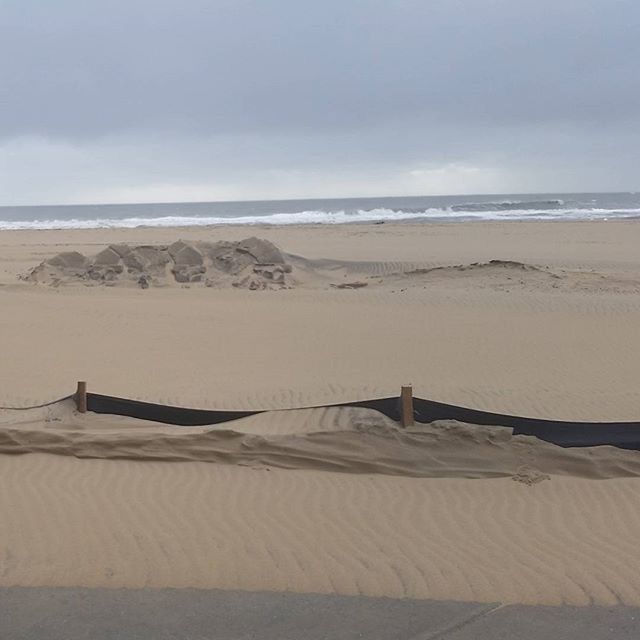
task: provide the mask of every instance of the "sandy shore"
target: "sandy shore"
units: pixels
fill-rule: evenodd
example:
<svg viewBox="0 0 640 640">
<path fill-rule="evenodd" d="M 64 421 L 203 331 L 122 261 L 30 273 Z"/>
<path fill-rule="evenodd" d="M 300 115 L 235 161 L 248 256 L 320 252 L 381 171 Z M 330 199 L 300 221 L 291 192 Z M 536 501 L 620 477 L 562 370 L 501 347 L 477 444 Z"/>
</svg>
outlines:
<svg viewBox="0 0 640 640">
<path fill-rule="evenodd" d="M 640 226 L 634 222 L 582 222 L 260 228 L 156 229 L 1 233 L 0 242 L 0 407 L 24 407 L 68 395 L 81 378 L 96 392 L 201 408 L 281 409 L 389 395 L 409 381 L 421 397 L 504 413 L 577 420 L 639 420 Z M 121 450 L 135 451 L 146 436 L 149 451 L 165 451 L 167 434 L 126 422 L 80 422 L 71 410 L 57 408 L 34 416 L 0 409 L 0 447 L 26 446 L 26 455 L 0 454 L 0 510 L 11 517 L 0 519 L 0 586 L 33 585 L 263 589 L 444 599 L 559 604 L 640 604 L 640 567 L 635 550 L 640 525 L 635 454 L 585 452 L 577 466 L 549 450 L 535 449 L 539 470 L 550 477 L 533 484 L 512 481 L 524 461 L 519 443 L 448 447 L 444 463 L 405 474 L 407 448 L 393 449 L 392 466 L 365 469 L 344 463 L 382 455 L 378 441 L 363 440 L 352 427 L 366 418 L 346 413 L 271 414 L 235 427 L 263 452 L 271 438 L 292 438 L 297 457 L 318 460 L 318 441 L 346 466 L 340 470 L 299 464 L 286 469 L 273 458 L 233 458 L 224 444 L 222 458 L 194 457 L 171 462 L 146 459 L 85 459 L 82 450 L 105 448 L 105 434 L 114 436 Z M 16 277 L 57 253 L 74 250 L 93 255 L 110 243 L 167 244 L 180 238 L 189 241 L 237 240 L 251 234 L 268 239 L 296 259 L 291 288 L 261 291 L 198 286 L 122 287 L 31 284 Z M 331 286 L 354 280 L 368 284 L 357 290 Z M 189 446 L 202 452 L 201 434 Z M 487 266 L 491 259 L 515 263 Z"/>
<path fill-rule="evenodd" d="M 13 516 L 2 521 L 4 548 L 2 586 L 44 586 L 185 587 L 291 591 L 492 602 L 561 604 L 640 604 L 640 564 L 636 551 L 640 509 L 639 480 L 605 480 L 555 479 L 530 487 L 510 480 L 412 479 L 374 475 L 358 476 L 312 471 L 256 470 L 219 464 L 79 460 L 69 457 L 33 454 L 7 457 L 2 462 L 2 509 Z"/>
<path fill-rule="evenodd" d="M 10 367 L 3 370 L 0 405 L 29 405 L 69 394 L 77 379 L 86 378 L 94 391 L 195 407 L 256 408 L 290 407 L 395 393 L 402 382 L 412 382 L 418 396 L 490 410 L 553 418 L 593 420 L 635 420 L 640 414 L 640 396 L 636 390 L 640 364 L 636 356 L 640 315 L 640 224 L 621 223 L 393 225 L 255 229 L 250 231 L 276 242 L 283 250 L 306 257 L 363 262 L 370 273 L 383 275 L 402 263 L 442 266 L 500 259 L 577 272 L 590 278 L 586 283 L 570 274 L 560 289 L 540 285 L 534 273 L 518 273 L 497 282 L 477 270 L 462 278 L 433 278 L 415 282 L 392 278 L 359 291 L 334 290 L 328 282 L 281 291 L 212 290 L 203 288 L 126 289 L 28 286 L 15 278 L 42 260 L 64 250 L 96 251 L 111 242 L 160 243 L 178 239 L 239 239 L 248 233 L 238 228 L 36 232 L 11 232 L 0 236 L 2 314 L 0 318 L 0 348 Z"/>
</svg>

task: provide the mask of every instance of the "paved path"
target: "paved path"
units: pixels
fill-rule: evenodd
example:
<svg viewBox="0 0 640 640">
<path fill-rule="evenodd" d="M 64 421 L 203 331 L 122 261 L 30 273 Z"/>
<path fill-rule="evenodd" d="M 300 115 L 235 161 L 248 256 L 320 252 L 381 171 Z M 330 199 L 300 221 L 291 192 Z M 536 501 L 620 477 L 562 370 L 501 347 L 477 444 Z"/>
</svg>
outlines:
<svg viewBox="0 0 640 640">
<path fill-rule="evenodd" d="M 585 607 L 505 606 L 486 604 L 262 592 L 183 590 L 132 590 L 41 588 L 0 588 L 0 639 L 5 640 L 347 640 L 359 638 L 367 640 L 549 640 L 628 640 L 640 638 L 640 609 L 621 607 Z"/>
</svg>

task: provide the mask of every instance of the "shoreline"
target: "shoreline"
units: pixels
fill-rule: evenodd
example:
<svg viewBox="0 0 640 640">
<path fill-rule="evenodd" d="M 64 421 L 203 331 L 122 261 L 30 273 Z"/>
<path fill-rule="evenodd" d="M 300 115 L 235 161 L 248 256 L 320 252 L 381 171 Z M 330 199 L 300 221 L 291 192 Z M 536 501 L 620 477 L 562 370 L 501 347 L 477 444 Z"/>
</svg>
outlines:
<svg viewBox="0 0 640 640">
<path fill-rule="evenodd" d="M 469 219 L 455 218 L 448 220 L 444 218 L 405 219 L 372 221 L 368 220 L 357 220 L 345 222 L 316 222 L 298 223 L 240 222 L 173 225 L 136 224 L 135 226 L 120 226 L 116 225 L 85 227 L 41 227 L 12 229 L 8 228 L 0 228 L 0 236 L 5 233 L 70 232 L 126 231 L 145 230 L 186 230 L 190 231 L 203 230 L 217 230 L 229 228 L 241 228 L 248 231 L 252 229 L 289 229 L 362 226 L 366 227 L 389 226 L 455 226 L 466 225 L 539 224 L 568 225 L 626 223 L 637 223 L 640 219 L 640 213 L 636 216 L 603 218 L 566 219 L 554 218 L 506 219 Z"/>
<path fill-rule="evenodd" d="M 65 248 L 91 252 L 97 246 L 115 243 L 142 244 L 169 244 L 179 239 L 190 241 L 236 240 L 257 235 L 273 242 L 284 251 L 310 258 L 328 258 L 346 260 L 356 260 L 420 262 L 430 264 L 462 264 L 493 259 L 508 259 L 530 263 L 585 268 L 597 267 L 609 271 L 619 268 L 632 274 L 640 273 L 640 258 L 636 247 L 640 245 L 640 223 L 634 220 L 588 221 L 529 221 L 513 220 L 435 223 L 374 223 L 291 225 L 227 225 L 180 227 L 148 227 L 93 229 L 25 230 L 0 230 L 0 246 L 5 253 L 0 258 L 0 284 L 11 282 L 11 271 L 18 262 L 25 267 L 34 266 L 47 255 L 53 255 Z"/>
</svg>

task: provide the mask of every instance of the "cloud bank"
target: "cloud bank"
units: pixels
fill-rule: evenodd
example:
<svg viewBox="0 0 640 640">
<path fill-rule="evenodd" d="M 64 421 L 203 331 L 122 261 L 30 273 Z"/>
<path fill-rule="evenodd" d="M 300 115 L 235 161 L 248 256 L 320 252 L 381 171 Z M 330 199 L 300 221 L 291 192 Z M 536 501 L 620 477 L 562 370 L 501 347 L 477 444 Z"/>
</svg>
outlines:
<svg viewBox="0 0 640 640">
<path fill-rule="evenodd" d="M 152 201 L 554 191 L 632 190 L 638 188 L 636 166 L 640 139 L 640 85 L 635 67 L 640 56 L 640 4 L 626 0 L 537 1 L 475 0 L 329 0 L 319 3 L 284 0 L 137 0 L 90 3 L 77 0 L 6 0 L 0 9 L 0 204 Z"/>
</svg>

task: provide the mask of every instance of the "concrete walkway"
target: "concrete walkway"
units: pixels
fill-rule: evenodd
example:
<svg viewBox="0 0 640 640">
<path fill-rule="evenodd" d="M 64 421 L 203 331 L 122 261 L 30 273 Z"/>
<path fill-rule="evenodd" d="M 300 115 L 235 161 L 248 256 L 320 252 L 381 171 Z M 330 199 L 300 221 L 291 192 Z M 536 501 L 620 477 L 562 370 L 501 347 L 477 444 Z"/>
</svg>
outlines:
<svg viewBox="0 0 640 640">
<path fill-rule="evenodd" d="M 1 588 L 0 593 L 0 639 L 5 640 L 302 640 L 349 640 L 359 638 L 370 640 L 467 640 L 475 639 L 508 640 L 573 640 L 636 639 L 640 637 L 640 609 L 624 607 L 588 607 L 506 606 L 468 603 L 264 592 L 249 592 L 210 590 L 130 590 L 46 588 Z"/>
</svg>

